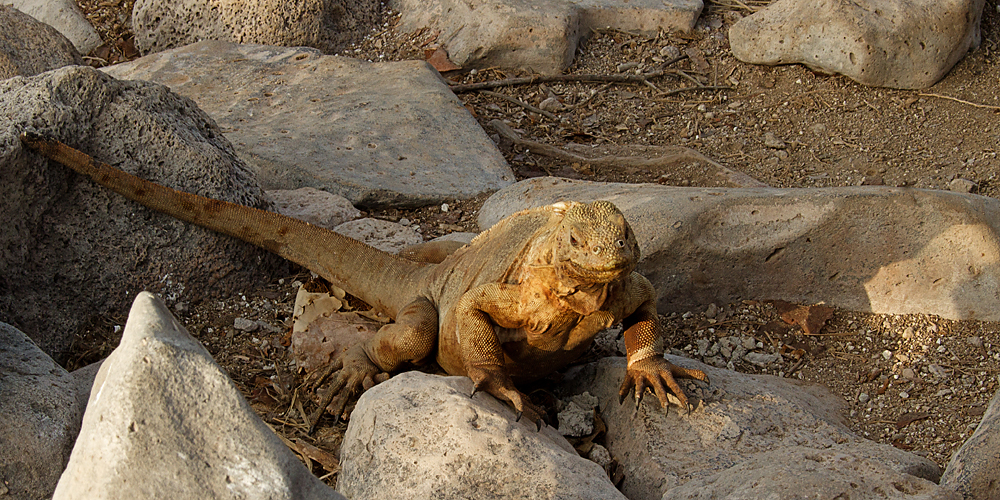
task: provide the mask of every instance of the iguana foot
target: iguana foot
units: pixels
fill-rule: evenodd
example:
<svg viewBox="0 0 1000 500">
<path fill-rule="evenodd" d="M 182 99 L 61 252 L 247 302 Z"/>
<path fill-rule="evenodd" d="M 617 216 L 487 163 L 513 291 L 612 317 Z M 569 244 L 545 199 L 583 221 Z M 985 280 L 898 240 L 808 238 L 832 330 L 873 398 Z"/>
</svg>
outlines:
<svg viewBox="0 0 1000 500">
<path fill-rule="evenodd" d="M 482 366 L 480 367 L 469 367 L 467 372 L 474 385 L 472 397 L 478 392 L 484 391 L 503 401 L 507 402 L 516 412 L 515 422 L 523 418 L 535 424 L 539 431 L 545 422 L 541 416 L 545 414 L 541 409 L 532 404 L 528 396 L 517 390 L 509 376 L 505 373 L 501 367 L 493 366 Z"/>
<path fill-rule="evenodd" d="M 634 388 L 637 407 L 647 389 L 652 390 L 664 408 L 668 406 L 667 389 L 679 399 L 682 406 L 690 412 L 691 408 L 685 394 L 674 378 L 693 378 L 701 381 L 708 382 L 708 377 L 703 371 L 681 367 L 670 363 L 660 356 L 653 356 L 633 363 L 627 368 L 625 378 L 619 392 L 621 404 L 627 396 Z"/>
<path fill-rule="evenodd" d="M 330 372 L 330 376 L 325 389 L 316 392 L 320 396 L 319 408 L 310 419 L 310 433 L 324 412 L 328 412 L 334 417 L 335 421 L 339 421 L 350 398 L 368 389 L 387 378 L 384 373 L 370 360 L 361 345 L 356 345 L 344 353 Z"/>
</svg>

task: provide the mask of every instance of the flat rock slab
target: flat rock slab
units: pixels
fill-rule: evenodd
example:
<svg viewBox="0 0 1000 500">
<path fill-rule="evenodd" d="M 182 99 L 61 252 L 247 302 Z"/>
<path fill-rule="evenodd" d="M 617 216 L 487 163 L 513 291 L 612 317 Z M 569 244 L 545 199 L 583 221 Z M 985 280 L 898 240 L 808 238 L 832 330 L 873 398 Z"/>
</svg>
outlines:
<svg viewBox="0 0 1000 500">
<path fill-rule="evenodd" d="M 120 344 L 99 368 L 79 435 L 66 469 L 57 486 L 53 499 L 226 498 L 284 499 L 301 498 L 343 500 L 341 496 L 313 476 L 252 409 L 229 378 L 200 343 L 185 330 L 156 296 L 143 291 L 135 299 Z"/>
<path fill-rule="evenodd" d="M 341 466 L 337 489 L 352 499 L 458 499 L 479 498 L 502 499 L 579 499 L 624 500 L 600 466 L 579 456 L 569 443 L 551 427 L 537 428 L 527 421 L 515 422 L 514 410 L 485 393 L 470 398 L 473 383 L 466 377 L 444 377 L 416 372 L 405 372 L 365 392 L 353 411 L 341 450 Z"/>
<path fill-rule="evenodd" d="M 730 43 L 734 55 L 743 62 L 770 65 L 800 63 L 820 72 L 842 74 L 865 85 L 912 89 L 929 87 L 945 75 L 980 39 L 980 23 L 984 0 L 778 0 L 766 8 L 740 21 L 730 29 Z"/>
<path fill-rule="evenodd" d="M 389 6 L 400 13 L 400 31 L 413 32 L 424 29 L 441 32 L 436 41 L 446 49 L 451 60 L 463 67 L 498 67 L 531 70 L 544 74 L 557 74 L 572 63 L 579 42 L 589 36 L 594 29 L 613 29 L 654 34 L 661 29 L 665 31 L 688 31 L 692 29 L 703 8 L 702 0 L 433 0 L 391 0 Z"/>
<path fill-rule="evenodd" d="M 196 102 L 199 107 L 215 119 L 242 158 L 254 169 L 264 189 L 295 189 L 308 186 L 344 196 L 357 205 L 411 207 L 470 197 L 511 184 L 515 177 L 497 148 L 436 72 L 423 61 L 372 63 L 335 56 L 325 56 L 315 50 L 207 41 L 155 54 L 104 69 L 117 78 L 146 80 L 161 83 Z"/>
<path fill-rule="evenodd" d="M 877 187 L 806 189 L 749 188 L 684 188 L 645 184 L 605 184 L 554 178 L 539 178 L 522 181 L 491 196 L 480 211 L 480 227 L 488 227 L 506 215 L 522 209 L 569 200 L 586 202 L 604 198 L 617 204 L 634 228 L 643 256 L 638 269 L 658 288 L 660 311 L 684 311 L 744 299 L 781 299 L 799 303 L 819 303 L 851 310 L 893 314 L 925 313 L 949 318 L 1000 321 L 1000 201 L 986 197 L 942 191 Z"/>
<path fill-rule="evenodd" d="M 562 388 L 572 395 L 587 391 L 598 399 L 601 416 L 607 426 L 606 445 L 613 457 L 626 467 L 622 491 L 631 500 L 765 498 L 960 498 L 957 494 L 934 483 L 941 474 L 940 467 L 923 457 L 858 437 L 842 423 L 842 401 L 821 385 L 771 376 L 757 376 L 711 367 L 683 357 L 667 356 L 675 365 L 703 370 L 710 377 L 711 385 L 680 380 L 696 408 L 691 414 L 672 404 L 665 409 L 650 395 L 637 407 L 632 397 L 619 405 L 618 392 L 627 366 L 624 357 L 606 358 L 570 371 Z"/>
</svg>

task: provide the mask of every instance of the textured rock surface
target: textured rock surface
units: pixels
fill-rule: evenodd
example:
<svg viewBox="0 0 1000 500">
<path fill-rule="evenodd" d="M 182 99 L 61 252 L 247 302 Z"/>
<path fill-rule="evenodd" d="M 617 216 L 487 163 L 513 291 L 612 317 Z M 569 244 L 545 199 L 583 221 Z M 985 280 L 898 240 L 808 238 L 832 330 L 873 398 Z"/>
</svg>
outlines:
<svg viewBox="0 0 1000 500">
<path fill-rule="evenodd" d="M 357 205 L 418 206 L 469 197 L 510 184 L 515 177 L 492 141 L 432 68 L 422 61 L 370 63 L 342 57 L 324 56 L 313 50 L 203 42 L 105 69 L 115 77 L 164 83 L 176 92 L 194 99 L 219 125 L 266 189 L 292 189 L 309 186 L 344 196 Z"/>
<path fill-rule="evenodd" d="M 472 382 L 466 377 L 443 377 L 407 371 L 365 392 L 353 412 L 341 451 L 342 470 L 338 480 L 338 490 L 350 498 L 379 499 L 454 499 L 475 498 L 514 499 L 625 499 L 611 483 L 600 466 L 578 456 L 566 440 L 549 426 L 538 430 L 528 422 L 514 422 L 513 410 L 484 393 L 471 398 Z"/>
<path fill-rule="evenodd" d="M 284 270 L 286 265 L 263 250 L 147 210 L 24 148 L 17 136 L 28 129 L 59 139 L 121 169 L 177 189 L 266 209 L 267 203 L 262 191 L 214 122 L 191 101 L 152 83 L 118 81 L 90 67 L 72 66 L 29 78 L 13 78 L 0 82 L 0 217 L 4 222 L 0 227 L 0 317 L 32 337 L 49 355 L 58 360 L 81 325 L 93 315 L 124 312 L 139 289 L 161 292 L 166 298 L 189 300 L 239 292 Z"/>
<path fill-rule="evenodd" d="M 333 229 L 337 232 L 368 244 L 374 247 L 390 253 L 398 253 L 403 248 L 423 242 L 421 235 L 413 229 L 396 223 L 380 219 L 370 218 L 364 218 L 343 223 Z"/>
<path fill-rule="evenodd" d="M 735 56 L 744 62 L 767 65 L 801 63 L 820 72 L 843 74 L 862 84 L 898 88 L 926 88 L 938 81 L 980 40 L 979 26 L 985 0 L 778 0 L 766 8 L 742 20 L 730 29 L 730 45 Z"/>
<path fill-rule="evenodd" d="M 315 478 L 256 414 L 208 352 L 177 321 L 158 298 L 143 291 L 134 301 L 121 343 L 103 363 L 97 376 L 79 436 L 67 467 L 56 488 L 54 499 L 95 498 L 121 499 L 156 498 L 249 498 L 272 499 L 311 498 L 340 499 L 344 498 Z"/>
<path fill-rule="evenodd" d="M 825 302 L 834 307 L 891 314 L 924 313 L 955 319 L 1000 320 L 1000 202 L 993 198 L 942 191 L 876 187 L 805 189 L 770 189 L 683 188 L 654 185 L 605 184 L 549 178 L 524 180 L 493 195 L 480 210 L 480 227 L 487 227 L 504 215 L 524 208 L 568 200 L 589 201 L 603 198 L 618 204 L 636 231 L 643 257 L 639 268 L 658 289 L 660 311 L 683 311 L 745 299 L 781 299 L 801 303 Z"/>
<path fill-rule="evenodd" d="M 1000 391 L 992 399 L 979 425 L 971 437 L 954 454 L 941 478 L 942 486 L 954 489 L 963 494 L 966 499 L 984 499 L 993 500 L 1000 499 Z"/>
<path fill-rule="evenodd" d="M 626 2 L 615 0 L 547 0 L 541 1 L 519 0 L 392 0 L 389 5 L 400 14 L 400 31 L 411 32 L 426 29 L 442 32 L 437 40 L 447 50 L 451 61 L 465 67 L 498 67 L 529 69 L 545 74 L 557 74 L 572 63 L 578 43 L 596 29 L 611 28 L 629 32 L 686 31 L 692 29 L 703 7 L 702 0 L 634 0 Z"/>
<path fill-rule="evenodd" d="M 205 40 L 220 40 L 240 43 L 314 47 L 328 53 L 334 52 L 371 31 L 378 21 L 379 2 L 372 0 L 292 0 L 280 2 L 253 1 L 247 2 L 220 0 L 179 0 L 168 2 L 153 0 L 137 0 L 133 6 L 132 19 L 136 46 L 144 55 Z"/>
<path fill-rule="evenodd" d="M 267 195 L 273 202 L 277 211 L 285 215 L 292 217 L 323 227 L 330 229 L 356 218 L 360 215 L 360 211 L 353 206 L 348 199 L 324 191 L 309 187 L 304 187 L 293 190 L 275 190 L 267 191 Z"/>
<path fill-rule="evenodd" d="M 804 498 L 870 498 L 928 500 L 958 500 L 962 497 L 957 492 L 942 488 L 927 480 L 887 468 L 877 460 L 837 447 L 817 449 L 800 446 L 792 446 L 757 456 L 702 481 L 691 481 L 666 493 L 661 500 L 765 499 Z"/>
<path fill-rule="evenodd" d="M 80 427 L 83 409 L 77 398 L 77 389 L 72 376 L 56 364 L 25 335 L 10 325 L 0 322 L 0 491 L 0 498 L 29 499 L 50 498 L 69 456 Z"/>
<path fill-rule="evenodd" d="M 843 424 L 840 401 L 824 387 L 772 376 L 755 376 L 712 367 L 685 358 L 668 356 L 674 364 L 704 370 L 713 384 L 684 383 L 698 408 L 689 415 L 674 404 L 664 411 L 654 397 L 647 397 L 637 409 L 631 398 L 619 405 L 618 392 L 625 370 L 625 358 L 605 358 L 568 374 L 568 394 L 589 392 L 598 398 L 602 417 L 608 427 L 606 447 L 626 469 L 622 490 L 631 500 L 670 498 L 743 498 L 725 496 L 730 492 L 745 491 L 749 498 L 788 498 L 791 491 L 799 498 L 877 498 L 880 490 L 904 498 L 948 498 L 953 493 L 933 483 L 942 473 L 935 463 L 898 449 L 858 438 Z M 844 468 L 824 482 L 821 475 L 845 459 L 859 466 Z M 817 457 L 815 466 L 802 461 L 802 457 Z M 899 482 L 906 491 L 898 494 L 892 483 Z M 772 477 L 765 482 L 760 476 Z"/>
<path fill-rule="evenodd" d="M 54 28 L 37 20 L 30 16 L 9 6 L 0 4 L 0 80 L 16 76 L 32 76 L 53 69 L 75 64 L 82 64 L 82 57 L 68 40 Z"/>
<path fill-rule="evenodd" d="M 29 15 L 41 22 L 52 26 L 70 41 L 80 53 L 87 54 L 100 45 L 101 41 L 99 35 L 73 0 L 10 0 L 10 4 L 16 9 Z"/>
</svg>

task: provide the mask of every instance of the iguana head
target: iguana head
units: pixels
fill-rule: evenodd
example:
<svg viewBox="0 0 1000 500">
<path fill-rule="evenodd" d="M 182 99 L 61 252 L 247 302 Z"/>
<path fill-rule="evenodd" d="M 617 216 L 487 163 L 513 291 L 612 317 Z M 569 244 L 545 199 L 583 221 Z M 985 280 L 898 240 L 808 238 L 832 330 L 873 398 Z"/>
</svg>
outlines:
<svg viewBox="0 0 1000 500">
<path fill-rule="evenodd" d="M 639 258 L 639 247 L 631 228 L 621 212 L 615 205 L 607 201 L 597 201 L 590 203 L 569 203 L 556 205 L 557 210 L 563 209 L 564 213 L 556 234 L 556 246 L 553 257 L 557 269 L 562 276 L 585 283 L 607 283 L 632 272 Z"/>
</svg>

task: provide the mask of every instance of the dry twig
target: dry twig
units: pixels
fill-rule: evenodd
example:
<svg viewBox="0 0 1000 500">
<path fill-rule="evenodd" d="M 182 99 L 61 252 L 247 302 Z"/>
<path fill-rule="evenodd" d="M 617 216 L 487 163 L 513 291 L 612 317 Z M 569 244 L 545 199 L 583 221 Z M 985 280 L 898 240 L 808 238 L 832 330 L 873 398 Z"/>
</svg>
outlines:
<svg viewBox="0 0 1000 500">
<path fill-rule="evenodd" d="M 489 123 L 498 133 L 515 144 L 526 148 L 535 153 L 572 163 L 576 162 L 596 167 L 622 166 L 645 169 L 669 167 L 683 160 L 692 160 L 706 163 L 716 168 L 723 177 L 740 187 L 768 187 L 768 186 L 744 173 L 730 169 L 716 162 L 704 155 L 692 149 L 683 147 L 674 147 L 675 153 L 663 155 L 654 158 L 607 156 L 591 158 L 569 152 L 554 146 L 534 141 L 523 139 L 508 126 L 499 120 L 493 120 Z"/>
<path fill-rule="evenodd" d="M 506 100 L 529 111 L 546 117 L 552 120 L 558 121 L 558 117 L 554 114 L 548 111 L 543 110 L 523 101 L 507 95 L 487 90 L 479 90 L 480 93 Z"/>
<path fill-rule="evenodd" d="M 940 94 L 932 93 L 918 93 L 919 96 L 934 97 L 954 101 L 963 104 L 978 108 L 996 110 L 1000 110 L 1000 106 L 989 105 L 977 103 L 965 100 L 950 96 Z"/>
</svg>

